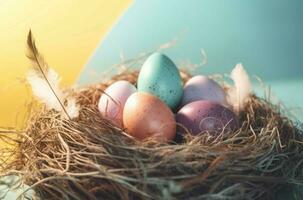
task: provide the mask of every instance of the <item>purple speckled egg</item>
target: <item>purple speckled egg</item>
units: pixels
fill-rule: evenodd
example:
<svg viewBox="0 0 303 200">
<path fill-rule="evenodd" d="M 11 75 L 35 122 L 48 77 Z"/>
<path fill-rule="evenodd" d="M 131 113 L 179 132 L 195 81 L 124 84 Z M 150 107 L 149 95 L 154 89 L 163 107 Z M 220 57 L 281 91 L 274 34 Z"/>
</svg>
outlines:
<svg viewBox="0 0 303 200">
<path fill-rule="evenodd" d="M 200 100 L 208 100 L 213 101 L 219 103 L 223 105 L 227 105 L 226 96 L 225 92 L 219 84 L 215 81 L 214 80 L 202 75 L 198 75 L 193 77 L 187 81 L 184 87 L 184 91 L 183 96 L 181 101 L 181 105 L 183 106 L 192 102 Z"/>
<path fill-rule="evenodd" d="M 197 135 L 207 131 L 212 134 L 215 135 L 221 134 L 222 130 L 231 129 L 236 129 L 238 126 L 238 121 L 236 115 L 232 111 L 216 102 L 209 101 L 203 100 L 198 100 L 200 101 L 195 101 L 186 105 L 180 109 L 176 115 L 176 119 L 178 126 L 178 132 L 183 134 L 189 131 L 193 135 Z"/>
</svg>

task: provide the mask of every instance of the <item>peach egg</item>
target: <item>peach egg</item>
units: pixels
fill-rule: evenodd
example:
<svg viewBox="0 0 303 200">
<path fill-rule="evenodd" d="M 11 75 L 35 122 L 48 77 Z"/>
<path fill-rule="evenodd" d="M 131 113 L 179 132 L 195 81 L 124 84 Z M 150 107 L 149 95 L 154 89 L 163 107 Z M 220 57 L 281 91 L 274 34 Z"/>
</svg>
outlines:
<svg viewBox="0 0 303 200">
<path fill-rule="evenodd" d="M 149 138 L 153 138 L 157 140 L 157 141 L 166 142 L 174 139 L 176 132 L 176 124 L 175 120 L 174 115 L 170 109 L 165 103 L 155 96 L 147 93 L 142 92 L 138 92 L 131 95 L 126 102 L 123 113 L 123 122 L 127 133 L 132 136 L 140 140 L 145 140 Z"/>
</svg>

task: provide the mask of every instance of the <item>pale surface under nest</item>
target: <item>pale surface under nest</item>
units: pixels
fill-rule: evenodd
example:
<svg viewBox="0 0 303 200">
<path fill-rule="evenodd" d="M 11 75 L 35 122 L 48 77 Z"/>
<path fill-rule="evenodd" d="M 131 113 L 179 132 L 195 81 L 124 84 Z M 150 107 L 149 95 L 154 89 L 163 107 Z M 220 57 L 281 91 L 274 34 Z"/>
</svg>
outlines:
<svg viewBox="0 0 303 200">
<path fill-rule="evenodd" d="M 277 190 L 285 185 L 302 183 L 303 177 L 303 148 L 301 135 L 301 130 L 295 127 L 292 122 L 280 114 L 280 108 L 256 97 L 252 96 L 244 111 L 240 115 L 241 128 L 235 132 L 223 134 L 214 139 L 206 134 L 195 138 L 187 137 L 182 143 L 161 144 L 151 141 L 143 143 L 127 137 L 100 115 L 97 109 L 97 104 L 102 91 L 106 88 L 107 84 L 99 84 L 73 91 L 81 106 L 80 117 L 71 121 L 62 119 L 59 113 L 43 109 L 32 116 L 24 133 L 19 133 L 21 142 L 15 158 L 7 170 L 13 170 L 12 173 L 22 174 L 23 181 L 32 186 L 41 199 L 129 199 L 211 199 L 218 200 L 229 199 L 233 200 L 242 199 L 275 199 Z M 112 81 L 123 79 L 135 83 L 137 76 L 137 72 L 128 72 L 113 78 Z M 189 75 L 183 74 L 183 80 L 187 79 Z"/>
</svg>

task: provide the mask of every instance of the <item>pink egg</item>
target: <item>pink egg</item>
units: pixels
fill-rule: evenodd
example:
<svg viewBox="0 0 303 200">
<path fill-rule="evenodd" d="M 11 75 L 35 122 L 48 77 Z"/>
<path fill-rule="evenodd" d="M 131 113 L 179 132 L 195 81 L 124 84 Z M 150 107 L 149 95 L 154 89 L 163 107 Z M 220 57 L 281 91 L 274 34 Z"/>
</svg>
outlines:
<svg viewBox="0 0 303 200">
<path fill-rule="evenodd" d="M 123 81 L 118 81 L 109 86 L 105 91 L 105 94 L 102 94 L 99 101 L 98 108 L 102 115 L 110 120 L 116 125 L 119 127 L 123 127 L 123 111 L 125 103 L 130 95 L 136 92 L 136 87 L 127 81 L 121 80 Z"/>
<path fill-rule="evenodd" d="M 189 132 L 194 135 L 206 132 L 207 131 L 212 134 L 216 135 L 220 133 L 224 130 L 232 130 L 238 127 L 238 123 L 236 115 L 232 111 L 225 107 L 217 103 L 210 101 L 201 100 L 199 101 L 192 102 L 186 105 L 179 110 L 176 116 L 176 120 L 178 124 L 178 133 L 184 133 Z"/>
<path fill-rule="evenodd" d="M 182 107 L 183 106 L 189 103 L 200 100 L 208 100 L 216 102 L 223 105 L 227 105 L 226 96 L 225 92 L 217 82 L 205 76 L 199 75 L 193 77 L 187 81 L 184 87 L 184 91 L 181 103 Z"/>
</svg>

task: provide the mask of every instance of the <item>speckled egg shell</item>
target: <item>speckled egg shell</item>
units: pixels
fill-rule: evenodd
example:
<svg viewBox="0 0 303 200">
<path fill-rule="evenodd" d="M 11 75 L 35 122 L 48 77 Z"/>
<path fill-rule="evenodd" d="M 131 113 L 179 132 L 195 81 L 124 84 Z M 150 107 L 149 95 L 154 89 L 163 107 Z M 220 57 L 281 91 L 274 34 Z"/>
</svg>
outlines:
<svg viewBox="0 0 303 200">
<path fill-rule="evenodd" d="M 172 109 L 176 108 L 179 104 L 182 98 L 183 90 L 182 82 L 179 71 L 174 63 L 166 56 L 159 53 L 155 53 L 148 57 L 148 58 L 143 65 L 140 71 L 138 78 L 138 92 L 146 92 L 158 97 L 164 102 Z"/>
<path fill-rule="evenodd" d="M 125 105 L 123 113 L 123 119 L 124 125 L 128 134 L 140 140 L 145 140 L 151 138 L 155 139 L 161 142 L 166 142 L 174 139 L 176 132 L 176 124 L 174 116 L 172 112 L 168 106 L 157 97 L 147 93 L 138 92 L 131 95 L 128 99 Z"/>
<path fill-rule="evenodd" d="M 201 101 L 196 101 L 188 104 L 181 108 L 178 112 L 176 116 L 176 120 L 178 125 L 178 133 L 184 133 L 188 132 L 193 135 L 197 135 L 201 133 L 205 133 L 207 131 L 212 134 L 216 135 L 222 132 L 222 130 L 232 130 L 238 127 L 238 123 L 236 115 L 232 111 L 225 107 L 217 103 L 211 101 L 199 100 Z"/>
</svg>

